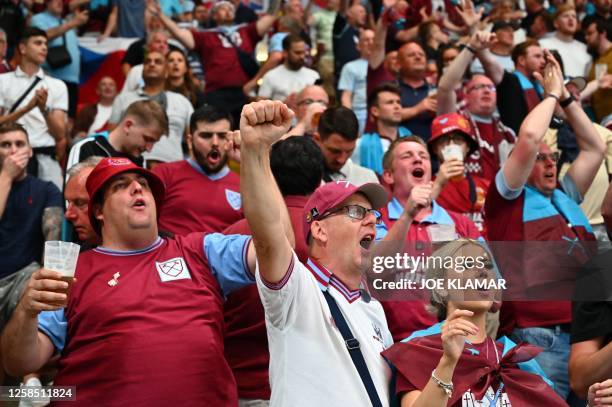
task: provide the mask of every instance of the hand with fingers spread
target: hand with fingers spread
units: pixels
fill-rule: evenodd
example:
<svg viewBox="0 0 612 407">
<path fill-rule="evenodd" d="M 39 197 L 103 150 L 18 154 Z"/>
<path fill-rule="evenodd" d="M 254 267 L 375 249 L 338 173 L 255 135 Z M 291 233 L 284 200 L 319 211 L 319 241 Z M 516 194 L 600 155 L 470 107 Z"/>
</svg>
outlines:
<svg viewBox="0 0 612 407">
<path fill-rule="evenodd" d="M 588 400 L 588 405 L 591 407 L 612 406 L 612 378 L 607 380 L 599 383 L 594 384 L 589 387 L 587 396 Z"/>
<path fill-rule="evenodd" d="M 418 184 L 413 187 L 411 191 L 406 210 L 411 219 L 414 219 L 421 210 L 430 206 L 432 201 L 432 197 L 433 183 L 429 182 L 424 184 Z"/>
<path fill-rule="evenodd" d="M 478 332 L 478 327 L 474 324 L 466 319 L 465 318 L 473 315 L 473 311 L 456 309 L 451 313 L 442 326 L 442 330 L 441 337 L 443 346 L 444 354 L 448 359 L 454 362 L 458 361 L 464 348 L 466 338 L 470 335 L 476 335 Z"/>
<path fill-rule="evenodd" d="M 270 146 L 281 138 L 288 130 L 291 124 L 294 114 L 285 104 L 279 101 L 265 100 L 251 103 L 245 106 L 242 111 L 240 121 L 240 132 L 242 145 L 247 147 Z"/>
<path fill-rule="evenodd" d="M 477 11 L 474 7 L 474 3 L 470 0 L 465 0 L 461 3 L 461 7 L 457 7 L 457 11 L 463 20 L 466 26 L 470 28 L 474 27 L 481 21 L 484 11 L 484 7 L 480 7 Z"/>
<path fill-rule="evenodd" d="M 65 281 L 61 280 L 62 274 L 58 272 L 42 268 L 32 274 L 19 305 L 28 315 L 35 316 L 44 311 L 52 311 L 60 309 L 67 305 L 69 283 Z"/>
<path fill-rule="evenodd" d="M 488 32 L 482 31 L 476 31 L 471 37 L 469 41 L 469 46 L 477 51 L 481 51 L 490 47 L 497 39 L 496 34 Z"/>
</svg>

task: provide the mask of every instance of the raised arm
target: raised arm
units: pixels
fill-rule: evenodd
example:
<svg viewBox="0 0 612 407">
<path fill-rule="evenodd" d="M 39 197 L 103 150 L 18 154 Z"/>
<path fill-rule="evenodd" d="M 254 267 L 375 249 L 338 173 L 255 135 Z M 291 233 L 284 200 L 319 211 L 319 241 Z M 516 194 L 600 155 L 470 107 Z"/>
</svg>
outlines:
<svg viewBox="0 0 612 407">
<path fill-rule="evenodd" d="M 171 18 L 162 13 L 158 1 L 149 1 L 147 7 L 147 11 L 153 16 L 158 17 L 164 26 L 171 34 L 175 38 L 180 42 L 187 48 L 192 51 L 195 47 L 195 41 L 192 32 L 189 30 L 180 28 Z"/>
<path fill-rule="evenodd" d="M 241 148 L 241 190 L 245 215 L 251 229 L 261 275 L 267 282 L 276 283 L 283 278 L 291 261 L 292 245 L 287 236 L 288 233 L 293 233 L 285 205 L 271 170 L 269 157 L 271 146 L 285 134 L 290 126 L 294 114 L 282 102 L 265 100 L 246 105 L 243 109 L 240 122 Z"/>
<path fill-rule="evenodd" d="M 256 23 L 256 28 L 258 35 L 262 36 L 266 34 L 272 27 L 277 19 L 278 18 L 274 15 L 266 15 L 259 17 Z"/>
<path fill-rule="evenodd" d="M 109 15 L 105 28 L 101 36 L 102 39 L 109 37 L 110 37 L 115 30 L 117 25 L 118 15 L 118 5 L 117 7 L 116 5 L 112 7 L 111 12 Z"/>
<path fill-rule="evenodd" d="M 369 66 L 373 71 L 382 65 L 385 58 L 385 44 L 388 28 L 388 20 L 387 15 L 389 11 L 385 10 L 383 14 L 378 20 L 376 24 L 375 31 L 374 43 L 371 54 L 368 61 Z"/>
<path fill-rule="evenodd" d="M 518 138 L 514 148 L 503 167 L 503 173 L 508 187 L 515 190 L 524 187 L 534 166 L 539 146 L 549 126 L 557 102 L 560 98 L 564 89 L 561 71 L 553 56 L 549 52 L 545 51 L 547 62 L 543 78 L 536 72 L 537 78 L 543 85 L 547 96 L 528 114 L 521 125 Z"/>
<path fill-rule="evenodd" d="M 65 291 L 69 284 L 61 280 L 61 273 L 42 269 L 33 273 L 23 295 L 2 335 L 2 360 L 7 373 L 19 378 L 25 374 L 37 371 L 49 360 L 55 348 L 49 338 L 38 331 L 38 316 L 41 311 L 49 311 L 58 310 L 66 305 L 67 297 L 65 293 L 53 291 Z"/>
<path fill-rule="evenodd" d="M 86 10 L 78 10 L 78 9 L 74 12 L 74 16 L 68 21 L 63 23 L 58 26 L 51 28 L 47 29 L 46 32 L 49 41 L 61 36 L 67 32 L 84 24 L 87 23 L 89 16 L 89 12 Z"/>
<path fill-rule="evenodd" d="M 497 85 L 502 81 L 504 73 L 504 69 L 494 58 L 488 49 L 482 49 L 476 55 L 482 64 L 486 75 Z M 487 47 L 496 40 L 496 34 L 490 34 L 487 43 Z"/>
<path fill-rule="evenodd" d="M 585 195 L 593 180 L 604 158 L 606 147 L 605 143 L 599 135 L 595 127 L 582 108 L 580 104 L 576 102 L 572 102 L 564 109 L 567 121 L 572 128 L 575 134 L 577 143 L 580 150 L 578 155 L 571 165 L 567 172 L 576 185 L 581 195 Z M 564 86 L 562 99 L 571 96 Z"/>
<path fill-rule="evenodd" d="M 460 84 L 467 69 L 470 65 L 474 57 L 474 53 L 483 50 L 490 42 L 491 33 L 479 31 L 474 33 L 471 37 L 467 46 L 461 51 L 444 72 L 438 84 L 437 101 L 437 114 L 440 115 L 457 111 L 455 88 Z"/>
</svg>

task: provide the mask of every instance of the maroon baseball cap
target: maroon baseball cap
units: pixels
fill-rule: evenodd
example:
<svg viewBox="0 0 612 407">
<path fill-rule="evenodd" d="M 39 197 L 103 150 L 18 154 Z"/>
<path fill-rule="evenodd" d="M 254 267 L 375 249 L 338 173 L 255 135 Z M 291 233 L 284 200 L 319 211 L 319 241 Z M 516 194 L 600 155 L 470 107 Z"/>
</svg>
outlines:
<svg viewBox="0 0 612 407">
<path fill-rule="evenodd" d="M 368 183 L 358 187 L 345 180 L 327 183 L 318 187 L 309 199 L 304 207 L 303 218 L 304 225 L 303 230 L 306 243 L 310 232 L 310 223 L 329 210 L 335 207 L 352 195 L 356 193 L 360 193 L 364 194 L 374 209 L 378 209 L 386 205 L 388 201 L 388 193 L 380 184 L 374 183 Z"/>
<path fill-rule="evenodd" d="M 112 178 L 120 174 L 127 172 L 134 172 L 140 174 L 146 178 L 151 189 L 157 208 L 157 215 L 159 218 L 160 209 L 165 197 L 165 187 L 163 181 L 155 174 L 135 164 L 127 158 L 113 157 L 105 158 L 99 162 L 89 175 L 86 182 L 86 188 L 90 199 L 88 207 L 89 218 L 92 226 L 97 233 L 101 236 L 101 227 L 94 215 L 93 204 L 97 195 Z"/>
<path fill-rule="evenodd" d="M 433 147 L 438 140 L 443 137 L 454 131 L 460 132 L 465 136 L 468 147 L 468 156 L 477 151 L 479 147 L 472 133 L 472 127 L 467 119 L 459 113 L 454 112 L 438 116 L 433 120 L 431 127 L 431 136 L 428 142 L 428 148 L 431 155 L 434 155 Z"/>
</svg>

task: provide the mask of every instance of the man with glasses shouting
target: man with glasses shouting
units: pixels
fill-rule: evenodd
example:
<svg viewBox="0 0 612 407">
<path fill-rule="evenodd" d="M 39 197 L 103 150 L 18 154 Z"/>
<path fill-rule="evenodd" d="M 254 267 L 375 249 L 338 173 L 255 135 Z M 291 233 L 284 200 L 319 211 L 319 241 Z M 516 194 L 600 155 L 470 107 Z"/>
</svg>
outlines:
<svg viewBox="0 0 612 407">
<path fill-rule="evenodd" d="M 233 145 L 232 138 L 232 118 L 229 113 L 222 111 L 211 105 L 206 105 L 194 112 L 190 120 L 190 131 L 186 138 L 189 154 L 188 159 L 159 165 L 152 169 L 166 184 L 166 198 L 161 210 L 159 224 L 161 229 L 176 234 L 186 234 L 196 230 L 210 233 L 223 231 L 226 227 L 243 218 L 239 176 L 230 170 L 227 164 L 229 152 Z"/>
<path fill-rule="evenodd" d="M 363 293 L 363 260 L 379 247 L 373 245 L 376 235 L 376 224 L 380 222 L 380 214 L 377 209 L 385 205 L 388 199 L 384 188 L 377 184 L 367 184 L 357 187 L 346 181 L 331 182 L 319 187 L 310 197 L 304 208 L 303 219 L 303 237 L 308 243 L 309 260 L 303 265 L 298 259 L 285 235 L 287 224 L 282 222 L 286 208 L 271 171 L 269 157 L 271 145 L 286 133 L 294 114 L 279 101 L 261 101 L 244 106 L 241 118 L 241 181 L 245 215 L 251 228 L 258 258 L 257 282 L 265 314 L 270 353 L 271 406 L 388 406 L 390 370 L 380 353 L 393 343 L 380 302 Z M 388 239 L 403 240 L 414 213 L 427 203 L 425 195 L 420 195 L 409 201 L 401 218 L 389 232 Z"/>
<path fill-rule="evenodd" d="M 568 243 L 568 254 L 574 245 L 582 247 L 580 241 L 595 241 L 594 235 L 587 219 L 578 205 L 592 182 L 603 159 L 605 146 L 589 119 L 564 86 L 560 67 L 552 55 L 545 49 L 546 66 L 542 74 L 534 74 L 543 86 L 545 92 L 543 100 L 533 108 L 522 123 L 515 148 L 491 184 L 485 203 L 485 219 L 489 241 L 527 241 L 531 247 L 540 248 L 534 241 L 558 241 Z M 510 338 L 516 342 L 527 342 L 545 349 L 536 359 L 548 377 L 553 381 L 555 390 L 564 400 L 569 394 L 568 372 L 569 342 L 569 331 L 571 320 L 571 305 L 569 301 L 509 301 L 505 298 L 501 310 L 500 320 L 502 333 L 510 333 Z M 557 169 L 558 153 L 553 153 L 543 140 L 556 108 L 562 108 L 569 124 L 574 130 L 580 151 L 564 177 L 559 180 Z M 548 271 L 550 277 L 557 277 L 562 270 L 549 259 L 523 256 L 515 253 L 495 257 L 505 278 L 519 279 L 516 274 L 525 269 L 525 275 L 536 280 Z M 542 295 L 529 295 L 530 300 L 544 299 Z M 572 260 L 569 256 L 564 262 Z"/>
</svg>

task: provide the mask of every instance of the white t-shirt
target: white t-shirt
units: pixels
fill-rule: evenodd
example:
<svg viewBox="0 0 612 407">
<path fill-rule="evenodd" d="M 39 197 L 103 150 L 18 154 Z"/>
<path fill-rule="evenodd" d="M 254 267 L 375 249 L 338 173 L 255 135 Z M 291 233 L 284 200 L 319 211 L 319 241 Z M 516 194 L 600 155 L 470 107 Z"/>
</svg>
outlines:
<svg viewBox="0 0 612 407">
<path fill-rule="evenodd" d="M 262 79 L 262 84 L 257 95 L 264 98 L 284 101 L 290 94 L 299 92 L 307 86 L 315 83 L 320 77 L 318 72 L 309 68 L 303 67 L 296 71 L 287 69 L 284 64 L 276 67 L 265 74 Z"/>
<path fill-rule="evenodd" d="M 367 303 L 360 295 L 359 290 L 351 291 L 326 269 L 309 260 L 308 267 L 300 262 L 295 254 L 286 275 L 278 284 L 271 284 L 263 281 L 258 268 L 256 273 L 259 292 L 264 307 L 270 354 L 271 407 L 278 406 L 306 407 L 321 406 L 371 406 L 367 392 L 353 363 L 341 334 L 334 323 L 322 289 L 327 289 L 335 300 L 354 336 L 359 341 L 361 351 L 383 406 L 389 406 L 389 383 L 392 372 L 380 353 L 393 344 L 381 304 L 373 298 Z"/>
<path fill-rule="evenodd" d="M 37 89 L 44 88 L 48 89 L 47 106 L 48 110 L 61 110 L 67 113 L 68 107 L 68 93 L 65 83 L 48 75 L 41 68 L 35 75 L 28 77 L 18 66 L 15 71 L 6 73 L 0 75 L 0 106 L 3 110 L 3 114 L 8 114 L 12 106 L 30 86 L 37 76 L 41 79 L 16 108 L 18 109 L 26 106 L 35 95 Z M 29 141 L 32 147 L 50 147 L 55 146 L 55 140 L 48 131 L 48 127 L 45 119 L 39 108 L 35 107 L 16 121 L 25 127 L 28 132 Z"/>
<path fill-rule="evenodd" d="M 555 35 L 550 37 L 539 40 L 540 45 L 544 48 L 551 50 L 557 50 L 561 56 L 563 61 L 565 75 L 571 77 L 582 76 L 586 76 L 587 67 L 591 61 L 591 56 L 588 54 L 586 45 L 580 41 L 574 40 L 571 42 L 566 42 L 562 41 Z"/>
<path fill-rule="evenodd" d="M 97 113 L 92 124 L 88 130 L 87 135 L 95 134 L 97 130 L 104 126 L 104 125 L 109 119 L 111 115 L 112 109 L 112 105 L 107 106 L 101 105 L 99 102 L 97 105 Z"/>
<path fill-rule="evenodd" d="M 135 91 L 144 86 L 144 81 L 142 77 L 143 69 L 143 64 L 139 64 L 134 66 L 130 68 L 122 89 L 120 93 L 124 93 L 130 91 Z"/>
</svg>

